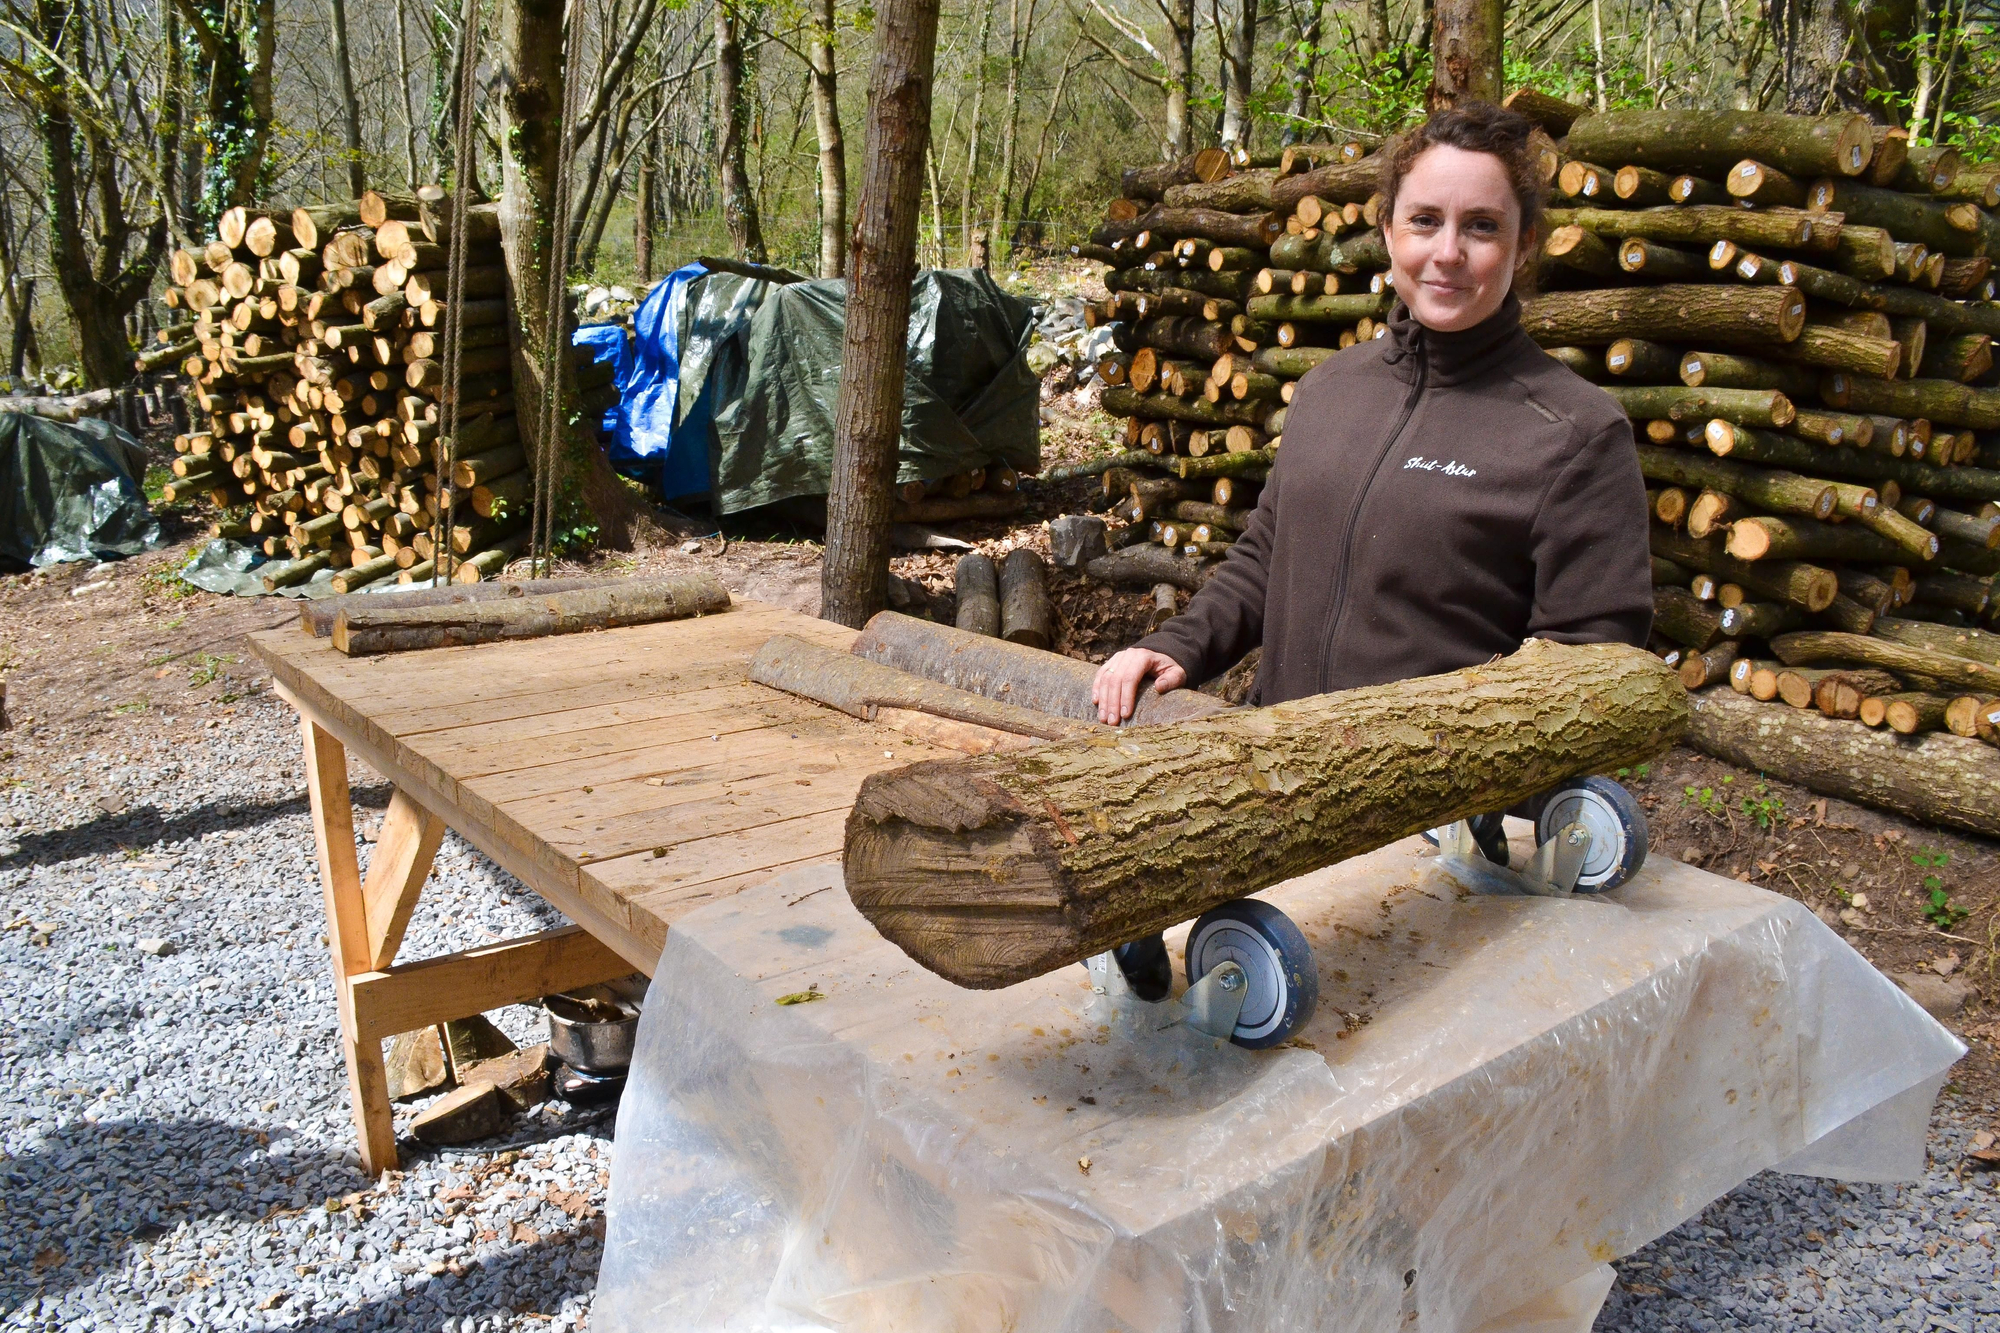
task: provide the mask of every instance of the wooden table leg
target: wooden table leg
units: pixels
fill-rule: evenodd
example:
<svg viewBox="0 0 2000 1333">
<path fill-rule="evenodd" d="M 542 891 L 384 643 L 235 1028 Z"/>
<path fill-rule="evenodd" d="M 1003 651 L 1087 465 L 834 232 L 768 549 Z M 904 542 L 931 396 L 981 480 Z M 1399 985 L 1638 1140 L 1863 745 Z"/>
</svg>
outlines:
<svg viewBox="0 0 2000 1333">
<path fill-rule="evenodd" d="M 373 971 L 365 902 L 359 873 L 344 746 L 310 719 L 301 718 L 306 771 L 342 1034 L 342 1047 L 348 1070 L 350 1099 L 363 1169 L 374 1176 L 396 1167 L 398 1160 L 380 1036 L 367 1036 L 355 1013 L 350 977 Z"/>
</svg>

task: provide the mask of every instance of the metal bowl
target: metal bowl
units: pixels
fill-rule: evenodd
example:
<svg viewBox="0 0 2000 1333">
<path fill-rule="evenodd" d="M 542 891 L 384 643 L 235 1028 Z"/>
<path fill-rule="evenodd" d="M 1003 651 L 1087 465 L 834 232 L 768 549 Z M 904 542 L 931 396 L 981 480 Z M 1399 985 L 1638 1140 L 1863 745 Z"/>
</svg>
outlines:
<svg viewBox="0 0 2000 1333">
<path fill-rule="evenodd" d="M 595 986 L 543 998 L 542 1002 L 547 1019 L 550 1050 L 561 1062 L 573 1070 L 593 1074 L 619 1073 L 629 1068 L 634 1048 L 644 982 L 641 977 L 637 987 L 619 985 Z M 608 1010 L 621 1015 L 616 1019 L 604 1016 Z"/>
</svg>

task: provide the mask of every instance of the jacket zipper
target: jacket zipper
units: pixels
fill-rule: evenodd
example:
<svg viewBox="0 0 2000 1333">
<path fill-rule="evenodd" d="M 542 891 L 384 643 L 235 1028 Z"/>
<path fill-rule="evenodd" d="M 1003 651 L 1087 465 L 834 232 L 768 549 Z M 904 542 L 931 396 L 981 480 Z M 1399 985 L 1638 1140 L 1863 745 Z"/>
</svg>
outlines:
<svg viewBox="0 0 2000 1333">
<path fill-rule="evenodd" d="M 1356 495 L 1349 512 L 1342 560 L 1337 576 L 1331 613 L 1328 618 L 1318 682 L 1321 693 L 1327 692 L 1331 659 L 1338 629 L 1344 615 L 1351 565 L 1355 557 L 1358 519 L 1367 496 L 1379 474 L 1381 468 L 1412 419 L 1427 383 L 1428 358 L 1427 350 L 1419 353 L 1417 375 L 1397 422 L 1386 438 L 1365 483 Z"/>
</svg>

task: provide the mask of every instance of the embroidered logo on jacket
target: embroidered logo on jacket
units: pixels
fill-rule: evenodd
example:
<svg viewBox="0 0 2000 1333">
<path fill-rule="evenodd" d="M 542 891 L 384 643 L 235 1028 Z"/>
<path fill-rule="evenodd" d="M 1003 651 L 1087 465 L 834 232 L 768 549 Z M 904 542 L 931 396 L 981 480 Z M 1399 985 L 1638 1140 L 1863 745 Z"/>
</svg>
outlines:
<svg viewBox="0 0 2000 1333">
<path fill-rule="evenodd" d="M 1448 476 L 1472 477 L 1477 475 L 1476 469 L 1464 465 L 1454 460 L 1425 459 L 1421 456 L 1412 456 L 1403 464 L 1404 470 L 1421 470 L 1431 472 L 1442 472 Z"/>
</svg>

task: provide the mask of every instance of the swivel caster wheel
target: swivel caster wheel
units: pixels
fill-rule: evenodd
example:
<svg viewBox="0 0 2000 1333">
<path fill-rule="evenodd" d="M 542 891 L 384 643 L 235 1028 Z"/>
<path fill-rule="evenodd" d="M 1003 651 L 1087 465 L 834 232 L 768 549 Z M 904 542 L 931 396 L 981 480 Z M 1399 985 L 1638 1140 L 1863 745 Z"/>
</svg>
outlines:
<svg viewBox="0 0 2000 1333">
<path fill-rule="evenodd" d="M 1628 881 L 1642 867 L 1648 848 L 1649 826 L 1643 810 L 1629 792 L 1617 781 L 1595 775 L 1569 780 L 1546 795 L 1536 821 L 1537 843 L 1547 842 L 1569 824 L 1580 824 L 1590 833 L 1590 844 L 1573 891 L 1577 893 L 1597 893 L 1611 890 Z"/>
<path fill-rule="evenodd" d="M 1318 975 L 1309 943 L 1290 918 L 1274 906 L 1252 897 L 1230 902 L 1197 918 L 1188 936 L 1184 962 L 1191 985 L 1197 985 L 1214 970 L 1231 963 L 1240 969 L 1244 995 L 1229 1041 L 1248 1049 L 1259 1050 L 1280 1045 L 1311 1018 L 1318 998 Z"/>
</svg>

